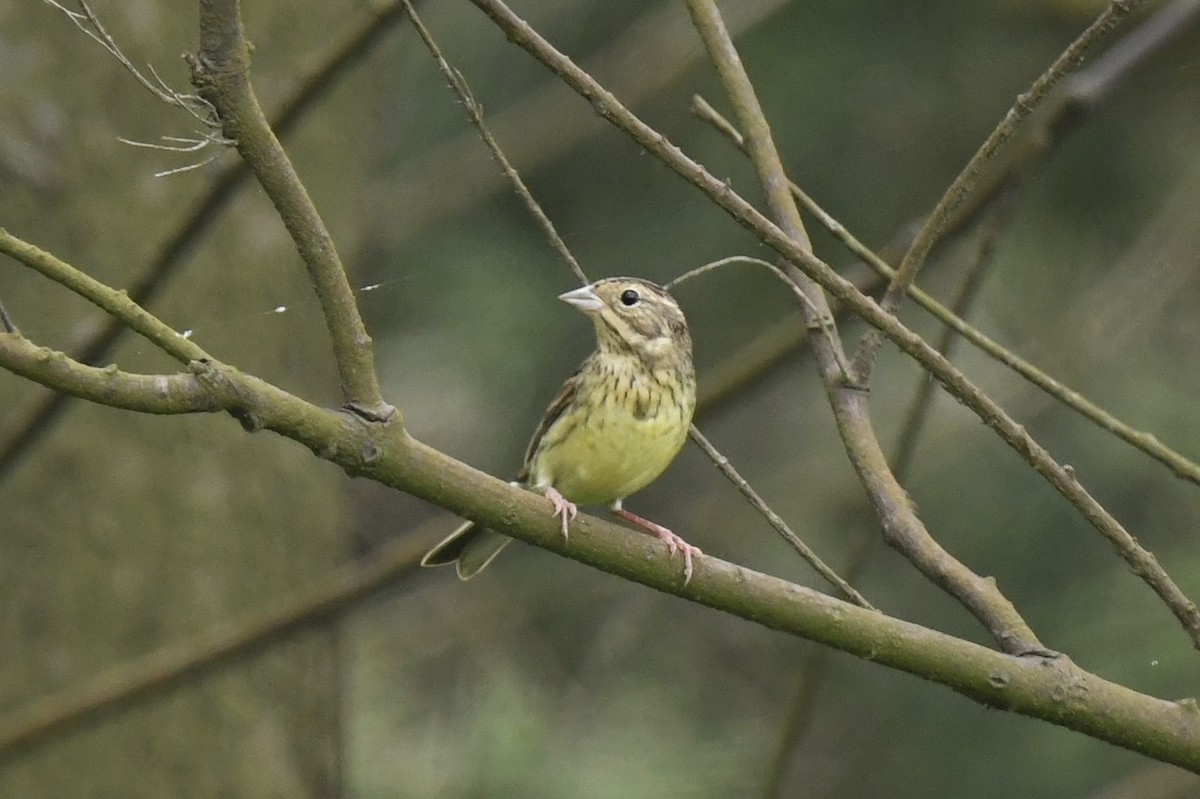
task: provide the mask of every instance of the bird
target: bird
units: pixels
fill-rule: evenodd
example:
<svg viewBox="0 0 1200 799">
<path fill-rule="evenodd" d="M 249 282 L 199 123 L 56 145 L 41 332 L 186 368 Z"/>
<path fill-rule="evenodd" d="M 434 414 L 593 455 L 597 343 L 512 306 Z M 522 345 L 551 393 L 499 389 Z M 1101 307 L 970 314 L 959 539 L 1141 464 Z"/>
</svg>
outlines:
<svg viewBox="0 0 1200 799">
<path fill-rule="evenodd" d="M 676 457 L 687 437 L 697 399 L 691 337 L 683 312 L 666 289 L 650 281 L 631 277 L 611 277 L 559 295 L 559 299 L 586 314 L 595 326 L 596 348 L 561 386 L 533 434 L 515 484 L 545 496 L 566 540 L 578 505 L 607 505 L 611 513 L 665 542 L 670 557 L 683 553 L 685 587 L 693 575 L 693 558 L 702 552 L 665 527 L 623 509 L 624 500 L 656 479 Z M 487 566 L 512 539 L 467 521 L 431 549 L 420 562 L 425 567 L 455 564 L 459 579 L 467 580 Z"/>
</svg>

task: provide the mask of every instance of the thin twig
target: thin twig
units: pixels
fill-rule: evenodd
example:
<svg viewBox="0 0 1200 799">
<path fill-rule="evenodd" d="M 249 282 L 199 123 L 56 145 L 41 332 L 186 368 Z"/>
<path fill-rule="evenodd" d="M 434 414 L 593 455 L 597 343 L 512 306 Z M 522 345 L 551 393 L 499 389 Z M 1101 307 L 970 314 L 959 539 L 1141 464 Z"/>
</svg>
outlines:
<svg viewBox="0 0 1200 799">
<path fill-rule="evenodd" d="M 244 34 L 239 0 L 206 0 L 200 3 L 200 52 L 184 55 L 199 93 L 216 108 L 226 134 L 235 141 L 239 153 L 248 163 L 282 221 L 304 263 L 312 288 L 318 299 L 328 333 L 345 406 L 371 421 L 404 423 L 382 397 L 372 347 L 344 267 L 334 241 L 287 154 L 264 116 L 250 80 L 250 48 Z"/>
<path fill-rule="evenodd" d="M 815 326 L 836 335 L 836 330 L 831 330 L 828 326 L 832 321 L 828 316 L 822 317 L 818 309 L 780 267 L 764 260 L 748 256 L 735 255 L 713 261 L 691 269 L 668 282 L 665 287 L 670 290 L 688 281 L 721 267 L 738 263 L 761 266 L 765 268 L 781 281 L 796 300 L 807 308 L 812 316 Z"/>
<path fill-rule="evenodd" d="M 944 234 L 954 210 L 973 191 L 979 175 L 1062 78 L 1081 64 L 1088 51 L 1106 38 L 1144 0 L 1112 0 L 1107 7 L 1059 56 L 1034 82 L 1027 91 L 1019 95 L 1012 106 L 943 194 L 905 254 L 880 303 L 884 311 L 893 312 L 912 285 L 935 244 Z M 854 360 L 857 368 L 865 375 L 870 373 L 882 342 L 882 336 L 875 330 L 866 334 Z"/>
<path fill-rule="evenodd" d="M 478 133 L 470 128 L 431 145 L 363 187 L 363 194 L 372 198 L 369 224 L 383 226 L 391 239 L 406 239 L 437 222 L 465 212 L 467 208 L 508 185 L 499 171 L 491 167 L 491 155 L 478 146 Z M 622 21 L 622 30 L 587 54 L 586 68 L 619 84 L 629 105 L 656 102 L 656 97 L 679 82 L 702 57 L 690 27 L 674 0 L 656 0 L 639 4 Z M 548 77 L 503 107 L 488 106 L 489 129 L 505 146 L 507 157 L 527 174 L 584 146 L 597 134 L 598 124 L 591 116 L 572 112 L 574 98 L 562 91 L 559 82 Z M 739 0 L 728 8 L 728 22 L 735 32 L 751 31 L 788 5 L 788 0 Z M 553 3 L 544 7 L 555 14 L 568 15 L 576 13 L 574 4 Z M 653 53 L 653 69 L 646 69 L 646 53 Z M 431 193 L 426 188 L 434 180 L 440 189 Z M 530 125 L 531 120 L 552 121 L 548 124 Z M 398 2 L 386 2 L 390 6 L 402 12 Z"/>
<path fill-rule="evenodd" d="M 2 302 L 0 302 L 0 325 L 6 333 L 17 333 L 18 329 L 6 310 Z"/>
<path fill-rule="evenodd" d="M 499 165 L 552 247 L 566 263 L 581 283 L 585 285 L 590 282 L 583 270 L 540 205 L 534 198 L 518 172 L 511 164 L 484 122 L 482 107 L 476 102 L 462 74 L 451 67 L 419 18 L 409 0 L 401 0 L 401 5 L 441 72 L 467 112 L 469 118 L 494 159 Z"/>
<path fill-rule="evenodd" d="M 1028 90 L 1018 96 L 1012 106 L 943 194 L 905 255 L 881 302 L 885 310 L 892 310 L 915 279 L 928 254 L 942 235 L 953 211 L 973 189 L 977 176 L 1049 94 L 1051 90 L 1065 75 L 1079 67 L 1088 52 L 1116 29 L 1124 18 L 1139 6 L 1144 0 L 1111 0 L 1108 6 L 1059 56 L 1033 83 Z"/>
<path fill-rule="evenodd" d="M 98 44 L 113 57 L 146 89 L 163 102 L 184 111 L 203 127 L 201 146 L 216 144 L 226 146 L 234 143 L 220 134 L 221 125 L 215 109 L 208 101 L 196 94 L 182 94 L 169 87 L 150 66 L 149 70 L 154 77 L 153 81 L 145 76 L 124 53 L 85 0 L 77 0 L 80 11 L 72 11 L 55 0 L 42 0 L 65 14 L 78 29 Z"/>
<path fill-rule="evenodd" d="M 966 311 L 975 300 L 994 261 L 993 257 L 1003 231 L 1011 219 L 1016 193 L 1011 189 L 995 198 L 993 215 L 981 232 L 974 256 L 967 268 L 948 310 L 958 319 L 964 319 Z M 916 445 L 931 411 L 935 394 L 935 384 L 928 380 L 920 380 L 917 391 L 901 426 L 901 432 L 892 461 L 897 475 L 908 475 L 916 450 Z M 950 360 L 960 336 L 954 328 L 945 328 L 938 342 L 937 350 Z"/>
<path fill-rule="evenodd" d="M 696 267 L 673 279 L 667 285 L 668 289 L 723 266 L 739 263 L 761 266 L 767 269 L 785 285 L 795 300 L 809 311 L 804 316 L 809 330 L 817 329 L 822 331 L 828 336 L 835 337 L 837 333 L 831 309 L 827 303 L 818 308 L 793 279 L 781 268 L 776 265 L 758 258 L 737 255 L 728 257 Z M 840 379 L 844 382 L 850 382 L 849 366 L 846 362 L 840 348 L 833 347 L 832 354 L 840 369 Z"/>
<path fill-rule="evenodd" d="M 917 286 L 909 286 L 908 293 L 918 305 L 981 351 L 1068 407 L 1170 469 L 1178 477 L 1200 486 L 1200 464 L 1164 443 L 1151 433 L 1137 429 L 1059 381 L 1023 357 L 1008 349 L 973 326 Z M 865 264 L 881 276 L 890 280 L 896 273 L 885 261 L 862 243 L 795 183 L 789 182 L 790 189 L 801 205 Z M 706 101 L 697 96 L 693 100 L 693 113 L 711 124 L 745 153 L 745 145 L 741 133 Z M 1081 91 L 1086 92 L 1087 102 L 1096 102 L 1100 86 L 1109 87 L 1113 81 L 1112 68 L 1104 58 L 1094 64 L 1102 74 L 1096 77 L 1080 72 Z M 999 196 L 1014 190 L 1022 174 L 1014 165 L 985 197 L 990 204 Z M 1074 108 L 1075 100 L 1065 101 L 1055 120 L 1075 118 L 1067 109 Z M 1164 42 L 1164 29 L 1177 32 L 1176 28 L 1156 24 L 1151 26 L 1157 42 Z M 978 218 L 981 208 L 973 208 L 969 216 L 959 215 L 957 225 Z M 1128 68 L 1137 62 L 1126 56 L 1121 63 Z M 1172 23 L 1182 18 L 1177 9 L 1172 9 Z M 1053 121 L 1047 125 L 1056 130 L 1064 123 Z M 1028 170 L 1033 164 L 1023 159 L 1020 163 Z M 1199 9 L 1200 1 L 1190 0 Z"/>
<path fill-rule="evenodd" d="M 721 472 L 743 495 L 747 500 L 820 576 L 840 591 L 847 599 L 864 608 L 875 609 L 848 581 L 840 576 L 819 557 L 786 523 L 779 515 L 775 513 L 732 465 L 727 457 L 721 454 L 693 423 L 689 430 L 689 434 Z"/>
</svg>

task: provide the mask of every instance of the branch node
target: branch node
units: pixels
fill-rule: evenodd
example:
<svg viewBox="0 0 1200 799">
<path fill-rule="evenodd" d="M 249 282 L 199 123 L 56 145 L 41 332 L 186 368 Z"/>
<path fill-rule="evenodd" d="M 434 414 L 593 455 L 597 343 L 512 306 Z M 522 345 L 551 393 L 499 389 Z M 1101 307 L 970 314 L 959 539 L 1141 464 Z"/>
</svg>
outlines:
<svg viewBox="0 0 1200 799">
<path fill-rule="evenodd" d="M 386 423 L 391 420 L 396 413 L 395 406 L 383 402 L 369 407 L 359 403 L 350 402 L 343 406 L 344 410 L 359 419 L 372 423 Z"/>
</svg>

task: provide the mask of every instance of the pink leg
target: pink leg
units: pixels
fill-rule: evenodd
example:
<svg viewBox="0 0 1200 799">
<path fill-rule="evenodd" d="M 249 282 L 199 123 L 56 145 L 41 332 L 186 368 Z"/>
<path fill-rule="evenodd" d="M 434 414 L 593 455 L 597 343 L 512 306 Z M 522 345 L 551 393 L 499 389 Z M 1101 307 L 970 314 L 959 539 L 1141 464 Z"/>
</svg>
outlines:
<svg viewBox="0 0 1200 799">
<path fill-rule="evenodd" d="M 684 567 L 685 586 L 689 583 L 693 573 L 693 555 L 703 554 L 700 549 L 689 544 L 680 537 L 667 528 L 645 519 L 624 509 L 618 503 L 609 508 L 613 514 L 655 536 L 664 542 L 668 546 L 669 556 L 673 556 L 678 551 L 683 551 Z"/>
<path fill-rule="evenodd" d="M 568 523 L 576 518 L 578 512 L 576 505 L 570 502 L 551 485 L 542 490 L 544 494 L 553 506 L 553 514 L 561 519 L 561 528 L 564 539 L 568 539 Z"/>
</svg>

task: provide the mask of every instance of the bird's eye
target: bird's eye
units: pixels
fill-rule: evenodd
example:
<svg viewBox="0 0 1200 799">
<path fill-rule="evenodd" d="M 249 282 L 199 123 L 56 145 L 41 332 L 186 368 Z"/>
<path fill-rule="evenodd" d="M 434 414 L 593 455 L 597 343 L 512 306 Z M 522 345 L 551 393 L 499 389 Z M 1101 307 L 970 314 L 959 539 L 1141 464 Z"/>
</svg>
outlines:
<svg viewBox="0 0 1200 799">
<path fill-rule="evenodd" d="M 621 302 L 626 306 L 630 307 L 638 303 L 640 299 L 639 293 L 633 289 L 626 289 L 620 296 Z"/>
</svg>

